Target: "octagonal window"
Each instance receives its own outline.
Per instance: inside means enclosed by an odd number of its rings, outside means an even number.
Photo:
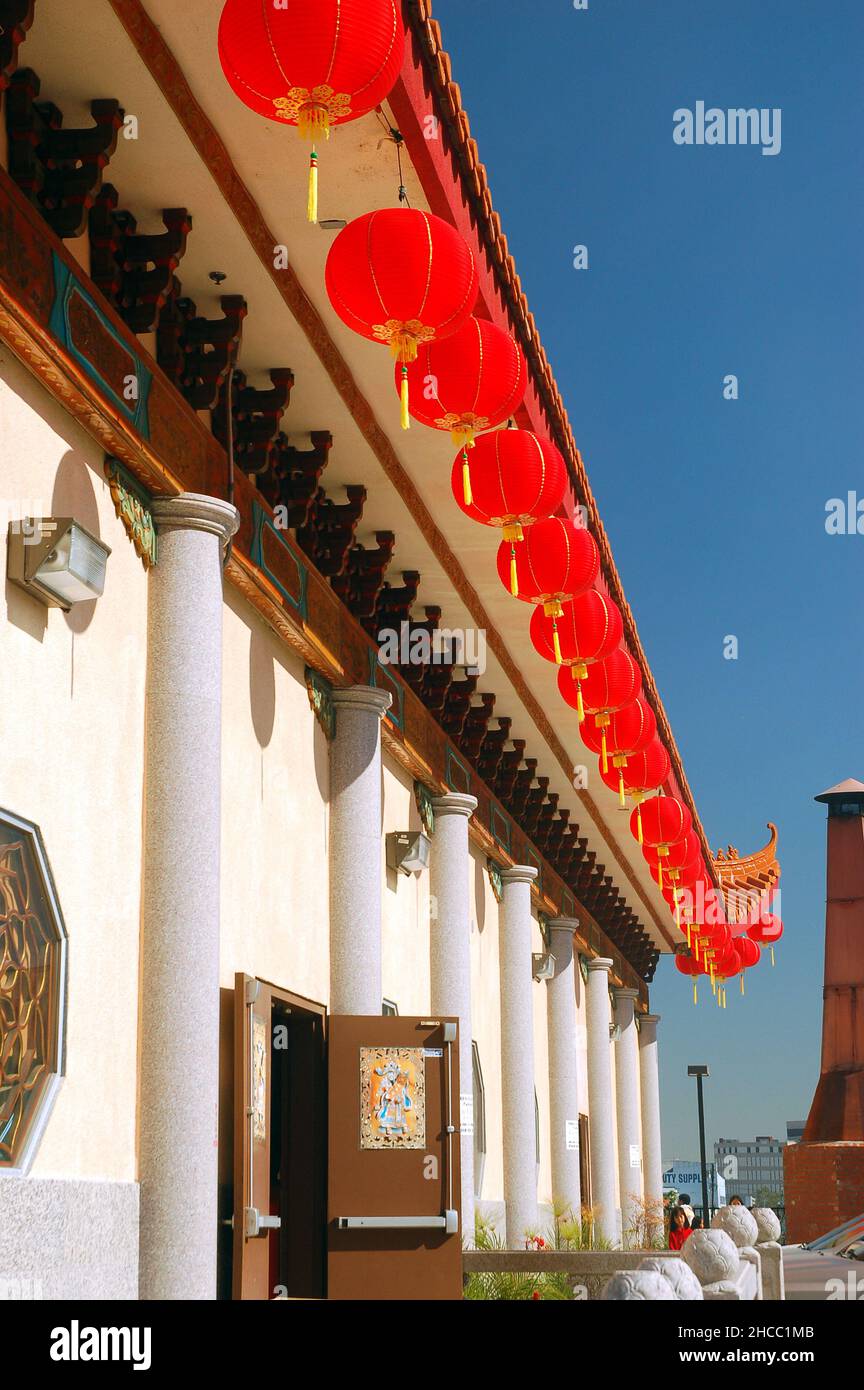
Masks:
[[[0,1172],[25,1172],[32,1160],[49,1115],[64,1070],[67,936],[40,830],[36,825],[0,808]]]

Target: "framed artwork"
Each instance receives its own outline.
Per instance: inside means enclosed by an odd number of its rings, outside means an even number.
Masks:
[[[422,1048],[387,1047],[360,1047],[360,1145],[362,1149],[421,1149],[426,1147],[425,1080],[424,1053]]]

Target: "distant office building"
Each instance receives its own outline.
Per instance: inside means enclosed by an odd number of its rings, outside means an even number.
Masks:
[[[787,1121],[786,1127],[787,1131],[787,1143],[798,1143],[803,1137],[804,1129],[806,1125],[806,1120],[798,1120],[794,1121]]]
[[[719,1175],[724,1179],[729,1196],[738,1195],[748,1204],[766,1204],[770,1198],[770,1204],[782,1204],[784,1195],[783,1153],[786,1146],[784,1142],[768,1136],[758,1136],[753,1140],[721,1139],[714,1146],[715,1161]]]

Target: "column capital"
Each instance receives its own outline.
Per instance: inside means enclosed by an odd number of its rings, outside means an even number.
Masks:
[[[509,885],[522,883],[533,884],[538,876],[538,870],[535,866],[523,865],[515,865],[509,868],[502,870],[501,875],[502,884]]]
[[[634,1000],[638,999],[640,993],[638,989],[630,987],[613,987],[613,994],[617,1000]]]
[[[478,804],[477,799],[471,795],[453,792],[440,795],[432,798],[432,805],[435,816],[443,816],[452,815],[470,818],[476,809]]]
[[[550,931],[565,931],[571,934],[575,932],[579,925],[579,918],[557,917],[559,918],[550,919],[547,924]]]
[[[639,1023],[657,1025],[661,1020],[663,1016],[649,1013],[639,1014]]]
[[[610,972],[613,967],[614,961],[610,958],[596,957],[588,961],[587,968],[589,972]]]
[[[193,493],[182,493],[175,495],[160,495],[152,499],[151,510],[158,534],[179,530],[197,530],[218,536],[223,544],[230,540],[239,527],[239,513],[233,505],[219,498]]]
[[[381,719],[389,709],[392,703],[392,696],[390,692],[367,686],[358,685],[345,688],[334,689],[332,693],[332,702],[336,708],[348,707],[374,713]]]

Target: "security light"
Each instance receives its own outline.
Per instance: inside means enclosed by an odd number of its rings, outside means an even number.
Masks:
[[[554,955],[550,952],[532,953],[532,974],[535,981],[549,980],[555,977],[556,963]]]
[[[418,875],[428,866],[431,844],[429,838],[422,832],[391,832],[386,835],[386,852],[388,868],[406,875]]]
[[[7,570],[9,579],[49,607],[59,607],[68,611],[74,604],[99,598],[103,594],[109,548],[72,517],[30,519],[11,523],[9,528]]]

